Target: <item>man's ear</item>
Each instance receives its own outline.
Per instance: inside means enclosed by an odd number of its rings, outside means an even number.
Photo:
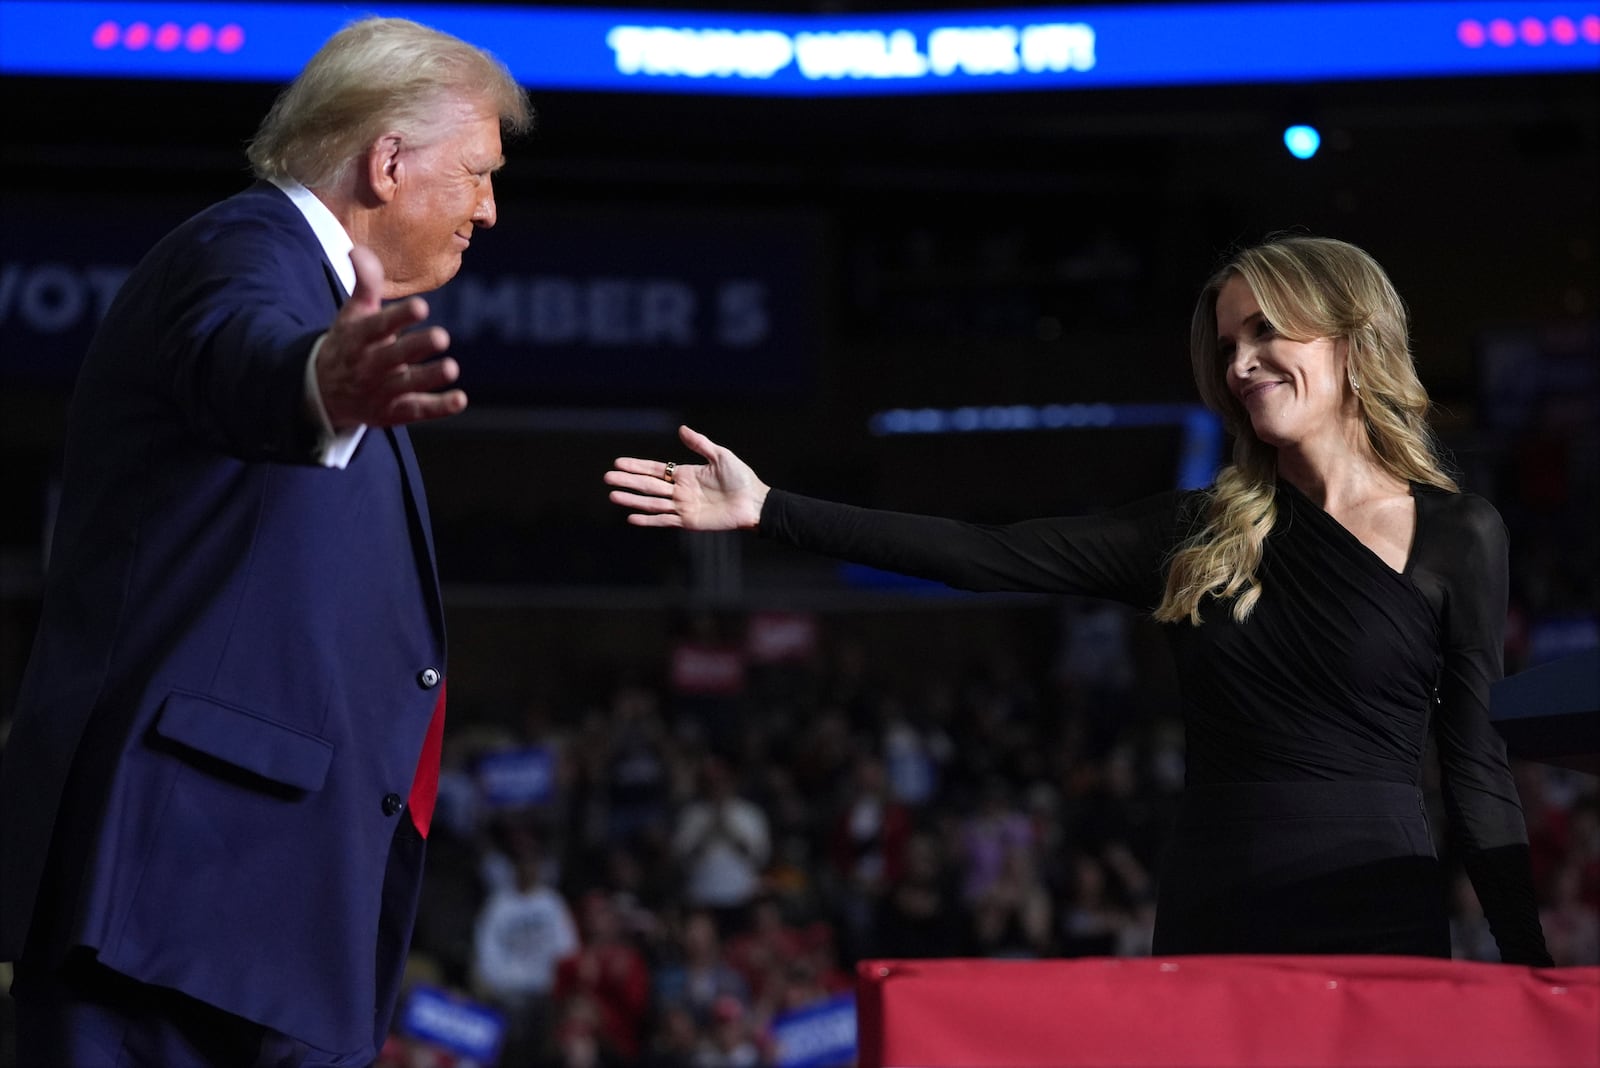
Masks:
[[[401,139],[400,134],[391,132],[379,136],[369,148],[365,157],[367,183],[372,194],[379,202],[387,203],[394,198],[402,176]]]

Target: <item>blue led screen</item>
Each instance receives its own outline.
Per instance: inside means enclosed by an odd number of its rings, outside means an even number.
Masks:
[[[492,48],[529,88],[809,96],[1238,84],[1600,71],[1600,4],[1547,2],[1313,2],[1011,8],[953,12],[818,16],[425,4],[85,2],[81,0],[0,0],[0,74],[262,81],[288,81],[324,39],[354,17],[373,12],[412,18]]]

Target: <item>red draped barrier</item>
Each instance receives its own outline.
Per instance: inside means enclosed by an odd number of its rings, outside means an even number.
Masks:
[[[1431,959],[1391,957],[1198,956],[1027,961],[986,960],[864,961],[858,967],[859,1068],[1216,1068],[1221,1064],[1241,1068],[1600,1068],[1600,967],[1543,969]]]

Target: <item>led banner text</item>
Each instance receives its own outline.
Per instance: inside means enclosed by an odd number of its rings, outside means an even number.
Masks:
[[[399,3],[382,7],[385,14],[412,18],[492,48],[529,88],[795,96],[974,92],[1212,84],[1266,84],[1363,79],[1600,72],[1600,4],[1593,0],[1450,2],[1443,0],[1215,3],[1023,8],[928,13],[791,15]],[[133,0],[0,0],[0,74],[282,82],[292,78],[324,39],[366,9],[341,3],[143,3]]]

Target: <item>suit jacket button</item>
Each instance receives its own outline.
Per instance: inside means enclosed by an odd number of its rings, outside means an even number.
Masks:
[[[386,816],[392,817],[398,814],[404,808],[404,803],[401,797],[397,794],[391,793],[384,797],[382,803],[383,811]]]
[[[441,677],[439,672],[436,669],[429,667],[418,673],[417,680],[420,686],[425,689],[431,689],[439,683]]]

